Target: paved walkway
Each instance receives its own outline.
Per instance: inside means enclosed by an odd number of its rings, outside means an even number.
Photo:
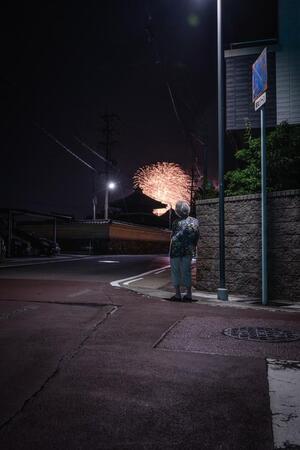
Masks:
[[[293,313],[248,309],[215,307],[205,304],[185,304],[173,303],[102,283],[37,280],[4,280],[0,281],[0,396],[0,434],[1,448],[17,450],[105,449],[270,450],[274,449],[267,360],[298,360],[300,352],[300,341],[278,344],[238,341],[222,334],[225,327],[242,326],[258,326],[296,330],[299,326],[299,316]],[[284,430],[282,435],[287,443],[290,438]],[[292,435],[291,445],[300,436]],[[290,417],[282,415],[282,424]],[[280,449],[279,439],[274,445]]]
[[[174,294],[174,290],[170,280],[170,270],[169,266],[166,266],[162,269],[157,269],[124,279],[115,281],[111,284],[114,286],[121,286],[150,297],[165,299],[170,299]],[[251,298],[247,296],[229,294],[229,298],[227,302],[218,300],[216,293],[204,292],[193,288],[193,299],[195,303],[200,304],[215,305],[227,307],[248,308],[261,310],[263,309],[275,311],[279,310],[295,312],[300,312],[300,302],[295,302],[293,303],[285,300],[270,302],[267,306],[263,306],[259,298]]]

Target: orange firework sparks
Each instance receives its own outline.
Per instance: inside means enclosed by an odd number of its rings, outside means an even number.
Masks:
[[[154,210],[153,212],[158,215],[165,213],[170,207],[174,208],[177,201],[182,200],[189,201],[190,195],[191,178],[177,163],[159,162],[158,163],[147,165],[139,169],[135,174],[133,178],[135,187],[140,187],[144,194],[156,200],[168,205],[168,207],[164,209]]]

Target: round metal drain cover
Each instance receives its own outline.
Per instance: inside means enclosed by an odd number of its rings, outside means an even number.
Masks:
[[[223,334],[230,337],[242,340],[258,341],[269,342],[286,342],[295,341],[300,339],[300,333],[284,330],[270,328],[256,327],[240,327],[238,328],[228,328],[223,330]]]

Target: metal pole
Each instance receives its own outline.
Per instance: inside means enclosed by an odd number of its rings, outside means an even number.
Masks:
[[[218,59],[218,169],[219,191],[219,287],[217,291],[218,299],[228,301],[228,293],[225,287],[225,237],[224,214],[224,84],[224,58],[223,49],[222,26],[222,0],[217,0],[217,37]]]
[[[96,219],[96,202],[97,204],[96,200],[96,196],[94,196],[92,200],[93,206],[93,221],[97,220]]]
[[[208,177],[207,164],[207,146],[205,142],[203,149],[204,154],[203,157],[203,194],[203,199],[207,198],[206,197],[206,193]]]
[[[57,235],[57,224],[56,217],[54,218],[53,227],[53,240],[56,245]]]
[[[106,183],[105,194],[105,220],[108,220],[108,193],[109,189]]]
[[[262,250],[262,304],[267,306],[268,300],[268,271],[267,248],[267,165],[266,142],[266,117],[265,106],[262,106],[261,109],[261,228]]]
[[[97,196],[99,188],[99,172],[97,171],[94,175],[94,181],[93,179],[94,185],[94,191],[92,200],[93,214],[93,221],[97,220],[96,219],[97,211],[97,206],[98,200]]]
[[[11,257],[12,255],[12,240],[13,222],[12,211],[9,210],[8,215],[8,244],[7,253],[8,257]]]
[[[191,172],[191,183],[190,200],[190,204],[191,214],[194,214],[194,180],[195,176],[194,169],[195,158],[193,158],[193,160]]]

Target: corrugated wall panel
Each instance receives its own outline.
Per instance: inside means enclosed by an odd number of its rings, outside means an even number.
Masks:
[[[300,51],[285,49],[281,50],[283,51],[278,52],[277,57],[277,124],[283,121],[287,121],[292,124],[300,124],[300,62],[299,64],[300,56]]]
[[[252,66],[258,55],[253,55],[226,57],[226,129],[233,130],[244,129],[247,122],[250,121],[252,128],[260,128],[260,114],[254,111],[254,107],[252,101]],[[276,98],[275,65],[275,57],[273,53],[268,53],[268,67],[269,89],[267,95],[267,105],[266,109],[267,115],[267,126],[274,126],[276,123]]]
[[[280,49],[276,55],[277,87],[277,124],[283,121],[287,121],[292,124],[300,124],[300,30],[300,0],[279,0],[279,15],[280,19],[279,26],[279,33]]]

